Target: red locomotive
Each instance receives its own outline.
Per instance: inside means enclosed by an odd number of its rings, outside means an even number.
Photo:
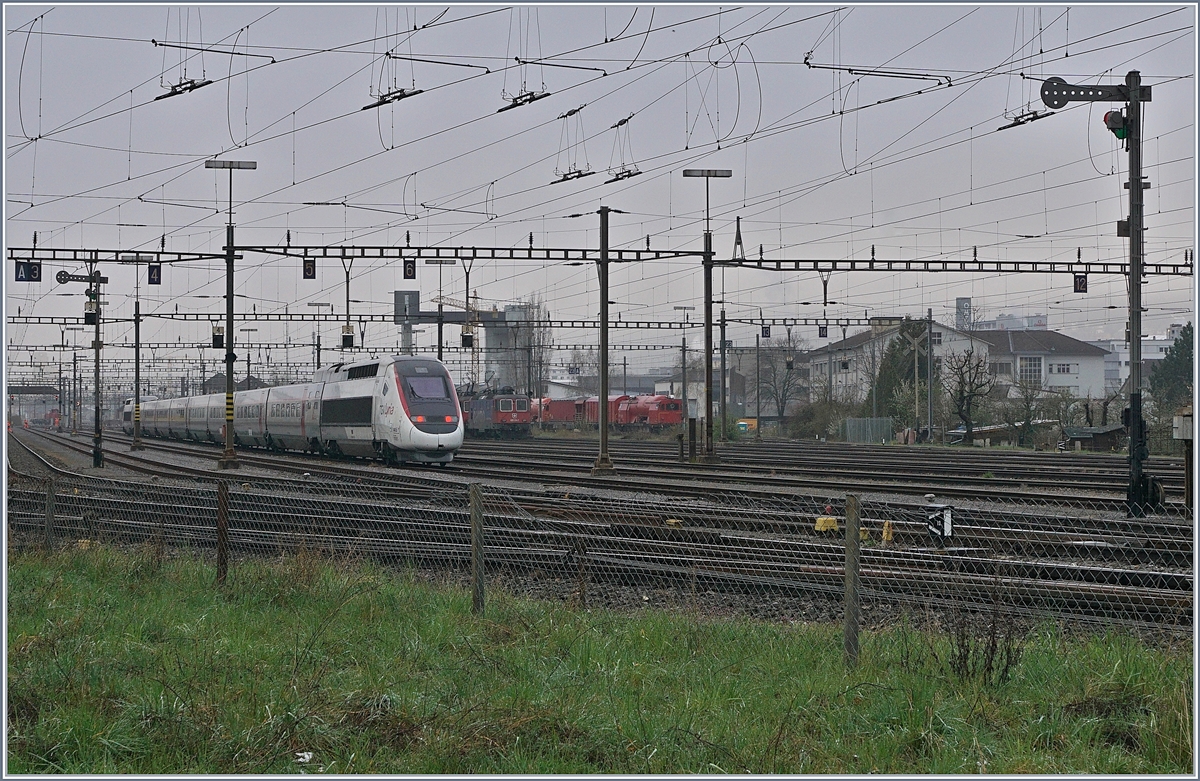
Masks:
[[[465,421],[465,431],[468,436],[483,438],[497,438],[516,439],[530,436],[532,419],[531,400],[527,396],[516,394],[510,386],[494,390],[486,390],[477,394],[459,393]]]
[[[682,401],[665,395],[629,397],[618,405],[617,422],[621,426],[661,428],[681,425],[682,419]]]
[[[608,417],[610,425],[620,430],[660,430],[680,425],[683,417],[682,400],[664,395],[628,396],[624,395],[613,395],[608,398]],[[598,425],[600,406],[598,396],[586,398],[566,399],[552,399],[546,398],[533,400],[533,419],[544,428],[581,428],[585,426],[593,428]]]

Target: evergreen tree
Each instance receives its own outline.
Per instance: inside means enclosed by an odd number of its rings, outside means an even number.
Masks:
[[[893,402],[902,383],[906,381],[911,385],[923,383],[927,376],[928,359],[925,346],[921,345],[921,352],[918,362],[919,378],[914,378],[913,348],[905,335],[918,338],[926,333],[926,321],[906,319],[901,325],[898,332],[889,343],[880,361],[879,369],[871,393],[877,395],[879,412],[898,418],[905,418],[903,412],[893,408]],[[864,415],[870,414],[872,407],[872,397],[869,393],[863,405]],[[911,400],[911,388],[907,397]]]
[[[1181,330],[1179,335],[1149,379],[1150,394],[1161,413],[1170,413],[1190,400],[1192,393],[1193,359],[1193,326],[1190,322]]]

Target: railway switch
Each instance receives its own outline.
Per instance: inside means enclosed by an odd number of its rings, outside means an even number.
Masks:
[[[939,548],[944,547],[946,540],[952,538],[953,532],[953,515],[951,506],[939,504],[929,504],[925,506],[927,525],[929,533]]]

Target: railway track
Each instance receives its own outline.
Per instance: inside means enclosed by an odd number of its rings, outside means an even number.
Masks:
[[[886,485],[893,491],[993,498],[1047,490],[1073,493],[1083,501],[1098,497],[1123,498],[1129,470],[1124,458],[1094,455],[1012,453],[996,454],[889,447],[802,443],[729,443],[718,448],[719,464],[679,464],[677,447],[661,442],[610,442],[609,451],[621,471],[674,468],[681,474],[736,474],[740,476],[789,477],[798,480],[818,478],[827,484]],[[577,469],[590,468],[598,447],[595,441],[543,438],[510,442],[470,441],[456,458],[462,464],[474,465],[505,458],[531,463],[563,463]],[[1169,499],[1183,500],[1183,464],[1159,459],[1148,462],[1148,471],[1163,481]]]
[[[864,548],[862,580],[866,597],[923,604],[931,599],[972,606],[999,600],[1015,611],[1158,625],[1187,623],[1192,603],[1192,572],[1164,568],[1191,564],[1191,527],[1176,523],[1159,529],[1141,519],[1078,519],[1080,527],[1064,531],[1062,520],[1011,513],[1002,518],[962,515],[952,550],[935,550],[926,543],[921,508],[863,502],[863,528],[878,530],[887,519],[897,528],[893,548]],[[626,499],[575,494],[554,487],[507,490],[488,504],[488,560],[494,564],[549,569],[567,575],[584,567],[597,578],[684,580],[714,588],[769,589],[836,596],[842,587],[841,542],[816,535],[804,514],[815,509],[812,500],[796,495],[758,506],[751,512],[714,501],[685,503],[678,498],[639,496],[635,507]],[[155,474],[206,480],[232,478],[230,543],[249,552],[303,546],[397,559],[462,563],[470,556],[463,479],[436,469],[415,475],[324,461],[245,455],[247,465],[262,461],[283,472],[303,469],[308,475],[293,478],[240,475],[164,464],[161,456],[112,453],[113,461]],[[62,528],[69,533],[127,539],[159,539],[168,544],[211,546],[216,489],[206,486],[181,488],[103,481],[105,490],[58,498]],[[35,532],[43,521],[44,491],[9,491],[9,517],[14,529]],[[197,453],[196,447],[153,442],[158,451]],[[680,526],[666,525],[665,518],[680,516]],[[67,443],[90,453],[87,443]]]
[[[694,583],[706,588],[781,591],[838,596],[842,588],[842,545],[837,541],[713,528],[654,526],[612,518],[571,519],[531,513],[510,497],[488,494],[486,559],[493,565],[551,570],[567,577],[586,571],[588,577]],[[1053,563],[997,558],[980,548],[949,550],[867,548],[863,550],[861,579],[865,598],[922,604],[988,605],[996,601],[1017,612],[1160,626],[1189,624],[1192,606],[1192,573],[1065,562]],[[462,564],[470,558],[469,514],[461,493],[433,492],[423,495],[376,486],[300,485],[293,481],[241,484],[235,481],[230,491],[230,546],[252,553],[303,547],[399,560]],[[169,545],[211,547],[217,499],[215,485],[166,486],[105,480],[98,485],[56,495],[58,532],[95,539],[158,541]],[[45,490],[14,488],[8,496],[9,524],[18,532],[38,533],[44,520]]]
[[[504,490],[527,511],[563,518],[584,513],[612,522],[621,521],[656,527],[673,518],[693,526],[814,536],[813,521],[829,504],[840,514],[842,498],[827,491],[815,495],[781,485],[763,486],[657,480],[652,491],[623,479],[588,478],[582,494],[578,475],[538,473],[536,485],[514,484],[512,470],[492,470],[493,476],[509,479]],[[964,506],[954,508],[956,544],[983,548],[998,554],[1083,558],[1185,566],[1192,561],[1193,541],[1191,524],[1170,517],[1125,518],[1119,511],[1095,516],[1065,514],[1061,508],[1018,509]],[[292,484],[305,485],[314,477],[424,495],[459,493],[479,473],[437,469],[399,470],[365,462],[346,462],[308,456],[243,452],[238,455],[243,464],[293,475]],[[929,545],[924,501],[880,501],[867,498],[863,502],[865,526],[881,538],[884,521],[890,523],[898,544]],[[135,470],[167,477],[180,473],[198,479],[252,479],[211,467],[169,466],[154,456],[117,451],[107,457]],[[211,446],[148,439],[149,452],[207,456],[216,452]],[[596,495],[597,489],[639,491],[635,502]],[[89,445],[50,435],[51,440],[89,454]]]

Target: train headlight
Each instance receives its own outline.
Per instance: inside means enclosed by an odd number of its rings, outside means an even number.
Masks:
[[[415,423],[422,423],[426,422],[425,416],[421,415],[417,415],[412,418]]]
[[[445,422],[450,423],[457,423],[457,417],[448,415],[446,416],[445,417]]]

